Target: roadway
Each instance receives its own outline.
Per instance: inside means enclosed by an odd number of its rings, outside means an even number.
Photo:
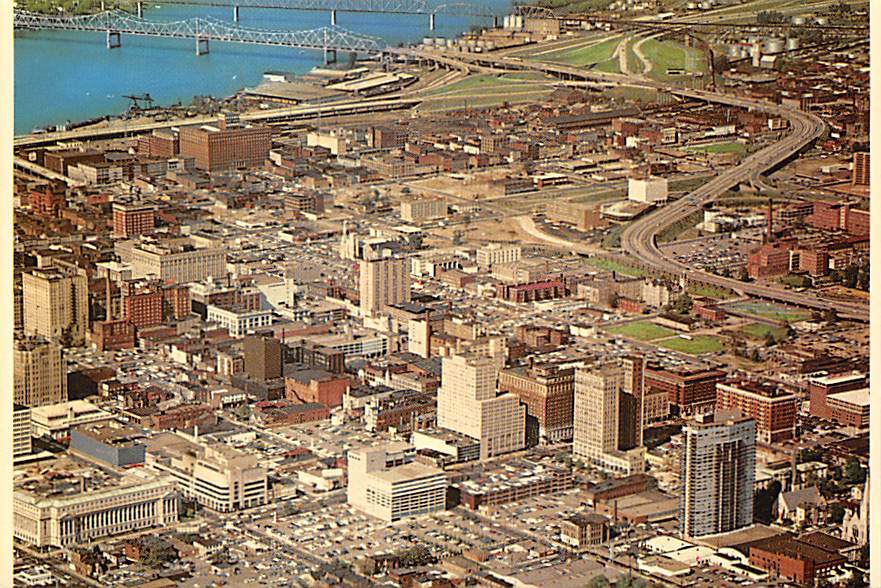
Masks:
[[[786,119],[789,123],[789,133],[775,143],[746,158],[737,166],[725,171],[682,198],[647,215],[631,224],[622,234],[621,246],[624,251],[646,264],[670,274],[733,290],[753,297],[787,303],[820,311],[835,309],[841,317],[867,322],[869,318],[869,308],[863,304],[826,300],[817,295],[805,292],[798,293],[763,284],[744,282],[692,269],[666,256],[658,247],[655,240],[658,233],[719,197],[727,191],[743,183],[761,183],[760,175],[793,157],[822,135],[826,124],[815,115],[795,109],[717,92],[673,88],[640,76],[596,72],[565,65],[533,62],[509,57],[496,58],[490,55],[461,56],[439,55],[435,52],[406,50],[396,52],[435,61],[447,66],[467,69],[477,67],[498,71],[531,70],[566,79],[598,81],[620,85],[640,86],[668,92],[686,98],[762,111]],[[579,244],[572,240],[571,245],[575,251]]]

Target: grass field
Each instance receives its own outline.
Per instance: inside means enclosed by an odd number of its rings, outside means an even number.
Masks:
[[[533,73],[525,73],[523,74],[513,74],[509,76],[473,75],[448,85],[437,88],[425,94],[429,96],[471,95],[476,92],[485,93],[504,93],[510,91],[535,89],[534,84],[526,83],[542,80],[543,76]]]
[[[586,260],[589,265],[608,271],[615,271],[615,272],[636,277],[643,277],[647,275],[645,271],[639,268],[632,267],[619,262],[596,257],[593,257]]]
[[[689,72],[702,72],[706,70],[706,66],[703,53],[694,48],[687,48],[682,44],[669,41],[660,41],[656,39],[650,39],[642,45],[642,52],[646,58],[653,66],[649,75],[658,79],[667,79],[679,76],[668,76],[667,69],[680,69]]]
[[[733,297],[734,293],[731,291],[726,289],[703,285],[695,284],[688,285],[688,293],[695,296],[700,296],[719,299],[725,299]]]
[[[541,56],[542,60],[552,61],[575,66],[586,66],[598,64],[612,60],[612,57],[621,39],[616,37],[602,42],[572,49],[566,49],[546,54]]]
[[[657,344],[662,347],[679,352],[694,355],[717,352],[723,350],[724,346],[719,338],[708,335],[696,335],[690,340],[684,339],[677,337],[663,340]]]
[[[789,323],[809,319],[812,313],[809,311],[774,303],[754,301],[746,301],[733,304],[728,307],[742,313],[762,318],[777,320]]]
[[[739,331],[749,338],[763,340],[769,333],[773,335],[775,340],[779,341],[785,338],[787,333],[787,329],[783,327],[776,327],[761,323],[751,323],[740,328]]]
[[[712,154],[725,153],[731,153],[744,154],[746,151],[746,147],[743,143],[737,142],[725,142],[691,147],[686,148],[689,151]]]
[[[674,335],[675,331],[669,328],[645,320],[625,324],[608,328],[607,331],[614,334],[642,341],[650,341]]]

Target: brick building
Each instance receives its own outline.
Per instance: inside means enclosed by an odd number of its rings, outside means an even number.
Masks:
[[[188,126],[180,128],[180,155],[193,158],[197,169],[207,171],[235,169],[260,165],[267,159],[272,143],[272,131],[269,127],[243,125],[235,121],[235,117],[228,116],[217,125]]]
[[[552,365],[506,368],[499,373],[499,389],[501,393],[510,392],[518,396],[527,407],[527,439],[532,442],[551,443],[572,438],[573,430],[574,390],[574,368],[562,369]]]
[[[646,368],[644,384],[647,394],[666,392],[669,404],[677,406],[681,414],[689,415],[714,406],[716,399],[716,384],[724,379],[726,374],[720,370],[679,368],[664,369],[650,363]]]
[[[833,414],[827,404],[827,398],[831,395],[861,389],[867,386],[866,375],[861,373],[850,373],[846,374],[831,375],[813,378],[808,381],[808,394],[810,402],[810,415],[829,420]]]
[[[756,421],[756,441],[763,443],[778,443],[795,437],[796,421],[800,401],[798,396],[784,391],[774,386],[745,381],[723,382],[716,384],[716,410],[739,410]]]
[[[857,152],[853,154],[853,163],[851,184],[855,186],[857,185],[868,186],[870,185],[870,154],[867,152]]]
[[[773,576],[790,581],[803,586],[815,586],[815,580],[845,563],[847,559],[839,553],[831,552],[787,535],[757,541],[749,546],[749,561],[750,565],[770,572]]]
[[[33,213],[39,216],[53,218],[57,218],[61,215],[61,211],[65,206],[66,202],[65,198],[66,186],[63,182],[49,181],[51,182],[40,183],[31,187],[28,193],[28,202]]]
[[[289,400],[307,403],[319,403],[331,408],[341,407],[344,394],[352,382],[349,377],[344,376],[318,369],[310,369],[293,372],[285,378],[285,397]]]
[[[776,242],[765,244],[748,254],[747,270],[750,278],[757,279],[787,275],[790,271],[790,244],[782,242]]]
[[[561,298],[566,295],[566,289],[561,279],[555,279],[525,284],[505,285],[499,285],[499,297],[510,302],[522,303]]]
[[[155,206],[149,204],[127,203],[113,203],[113,232],[114,236],[128,238],[151,232],[155,228],[156,214]]]

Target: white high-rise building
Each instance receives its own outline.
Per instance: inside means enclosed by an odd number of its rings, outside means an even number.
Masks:
[[[87,278],[84,271],[72,268],[49,267],[34,270],[22,274],[23,308],[24,331],[29,335],[39,335],[67,346],[82,346],[85,342],[88,325],[88,295]]]
[[[348,451],[348,474],[347,499],[349,504],[367,514],[389,522],[393,522],[404,518],[442,511],[445,507],[447,480],[443,470],[412,461],[414,452],[408,444],[394,445],[364,448]]]
[[[699,415],[684,426],[682,452],[680,458],[680,531],[683,537],[698,537],[729,532],[751,525],[753,521],[755,466],[756,425],[754,420],[734,411],[717,411],[713,414]]]
[[[626,475],[643,472],[644,467],[644,447],[638,447],[624,451],[619,450],[619,397],[625,385],[626,371],[616,365],[608,365],[598,368],[577,368],[575,376],[575,387],[573,433],[573,453],[575,457],[603,470]]]
[[[504,364],[504,356],[500,354],[486,354],[470,353],[466,355],[456,355],[443,358],[441,387],[438,393],[437,426],[458,432],[480,441],[480,454],[482,459],[519,450],[525,447],[526,407],[515,394],[507,393],[499,395],[497,391],[498,372]]]

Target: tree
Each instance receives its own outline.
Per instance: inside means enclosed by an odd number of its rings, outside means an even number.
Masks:
[[[601,575],[593,577],[587,584],[585,588],[609,588],[610,584],[608,580],[605,576]]]
[[[838,524],[842,523],[844,517],[845,511],[844,507],[838,503],[833,503],[829,506],[828,513],[830,523]]]
[[[769,332],[765,335],[764,339],[764,343],[766,347],[770,347],[776,345],[777,342],[775,337],[773,333]]]
[[[758,362],[761,361],[761,356],[757,348],[752,348],[749,359],[754,362]]]
[[[829,308],[822,312],[822,319],[826,322],[832,323],[837,321],[837,311],[833,308]]]
[[[850,458],[846,463],[843,474],[846,481],[854,485],[863,483],[865,481],[866,475],[865,471],[860,464],[858,460],[854,458]]]
[[[747,268],[745,267],[741,267],[738,273],[738,280],[744,282],[749,282],[750,280],[749,274]]]

